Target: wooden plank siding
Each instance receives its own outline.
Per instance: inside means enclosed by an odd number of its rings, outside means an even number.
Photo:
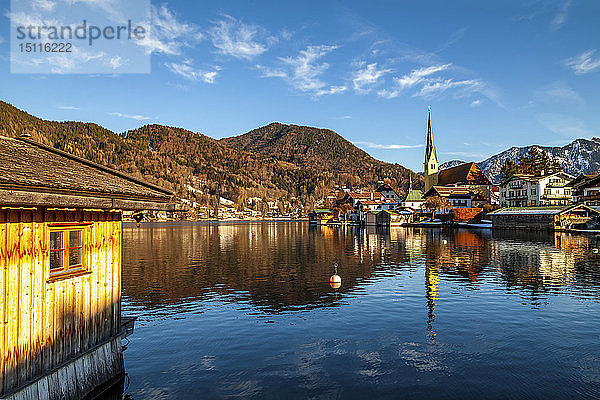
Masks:
[[[120,287],[122,226],[120,211],[55,210],[42,208],[22,209],[0,208],[0,397],[10,393],[72,361],[82,354],[108,341],[120,332]],[[87,273],[70,276],[51,277],[49,269],[49,246],[50,230],[53,224],[81,224],[76,226],[82,229],[83,257]],[[73,391],[76,387],[67,387],[66,391]]]

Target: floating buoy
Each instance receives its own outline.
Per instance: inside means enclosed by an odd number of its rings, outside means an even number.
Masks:
[[[329,281],[330,285],[333,289],[336,289],[340,287],[341,285],[342,280],[340,276],[337,273],[337,262],[335,265],[335,273],[331,276]]]

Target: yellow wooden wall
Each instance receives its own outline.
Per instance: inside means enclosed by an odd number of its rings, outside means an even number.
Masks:
[[[119,212],[49,210],[41,209],[24,210],[0,209],[0,315],[0,394],[5,394],[49,372],[119,333],[120,325],[121,262],[121,243],[122,235],[121,216]],[[49,276],[49,223],[78,222],[89,223],[84,229],[84,256],[87,262],[88,274],[52,281]]]

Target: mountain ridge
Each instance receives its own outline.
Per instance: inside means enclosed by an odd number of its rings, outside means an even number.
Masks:
[[[121,133],[115,133],[95,123],[71,121],[49,121],[36,117],[0,100],[0,134],[13,137],[28,133],[35,140],[172,190],[179,196],[206,205],[217,205],[221,196],[234,200],[239,207],[245,206],[247,198],[258,197],[267,200],[283,199],[293,205],[306,208],[327,193],[334,184],[356,187],[377,185],[380,180],[395,185],[403,193],[408,183],[409,174],[413,176],[413,182],[421,182],[413,172],[397,164],[391,164],[376,160],[333,131],[296,125],[273,123],[241,135],[219,140],[181,128],[154,124],[146,125]],[[247,142],[242,146],[239,137],[252,133],[262,132],[272,130],[277,134],[277,144],[267,142],[253,152]],[[294,138],[294,132],[302,137],[299,148]]]
[[[498,184],[502,181],[501,171],[502,167],[507,159],[517,162],[521,156],[525,155],[532,149],[544,152],[550,157],[556,159],[567,173],[571,175],[576,176],[581,173],[587,174],[596,172],[600,170],[600,139],[595,137],[591,139],[579,138],[563,146],[550,146],[532,145],[519,147],[513,146],[484,160],[477,163],[479,167],[488,177],[492,182]],[[453,160],[440,164],[440,170],[466,162],[459,160]]]

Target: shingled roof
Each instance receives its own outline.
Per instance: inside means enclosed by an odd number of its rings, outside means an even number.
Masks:
[[[426,198],[432,196],[448,197],[461,198],[466,198],[471,197],[475,194],[467,187],[454,187],[434,186],[424,195]]]
[[[474,185],[491,185],[491,183],[474,161],[439,171],[438,180],[438,185],[442,186],[459,184]]]
[[[0,205],[9,206],[33,206],[138,210],[142,209],[153,210],[175,210],[173,202],[174,194],[167,190],[132,177],[120,172],[72,155],[54,148],[43,145],[28,138],[11,138],[0,136]]]

